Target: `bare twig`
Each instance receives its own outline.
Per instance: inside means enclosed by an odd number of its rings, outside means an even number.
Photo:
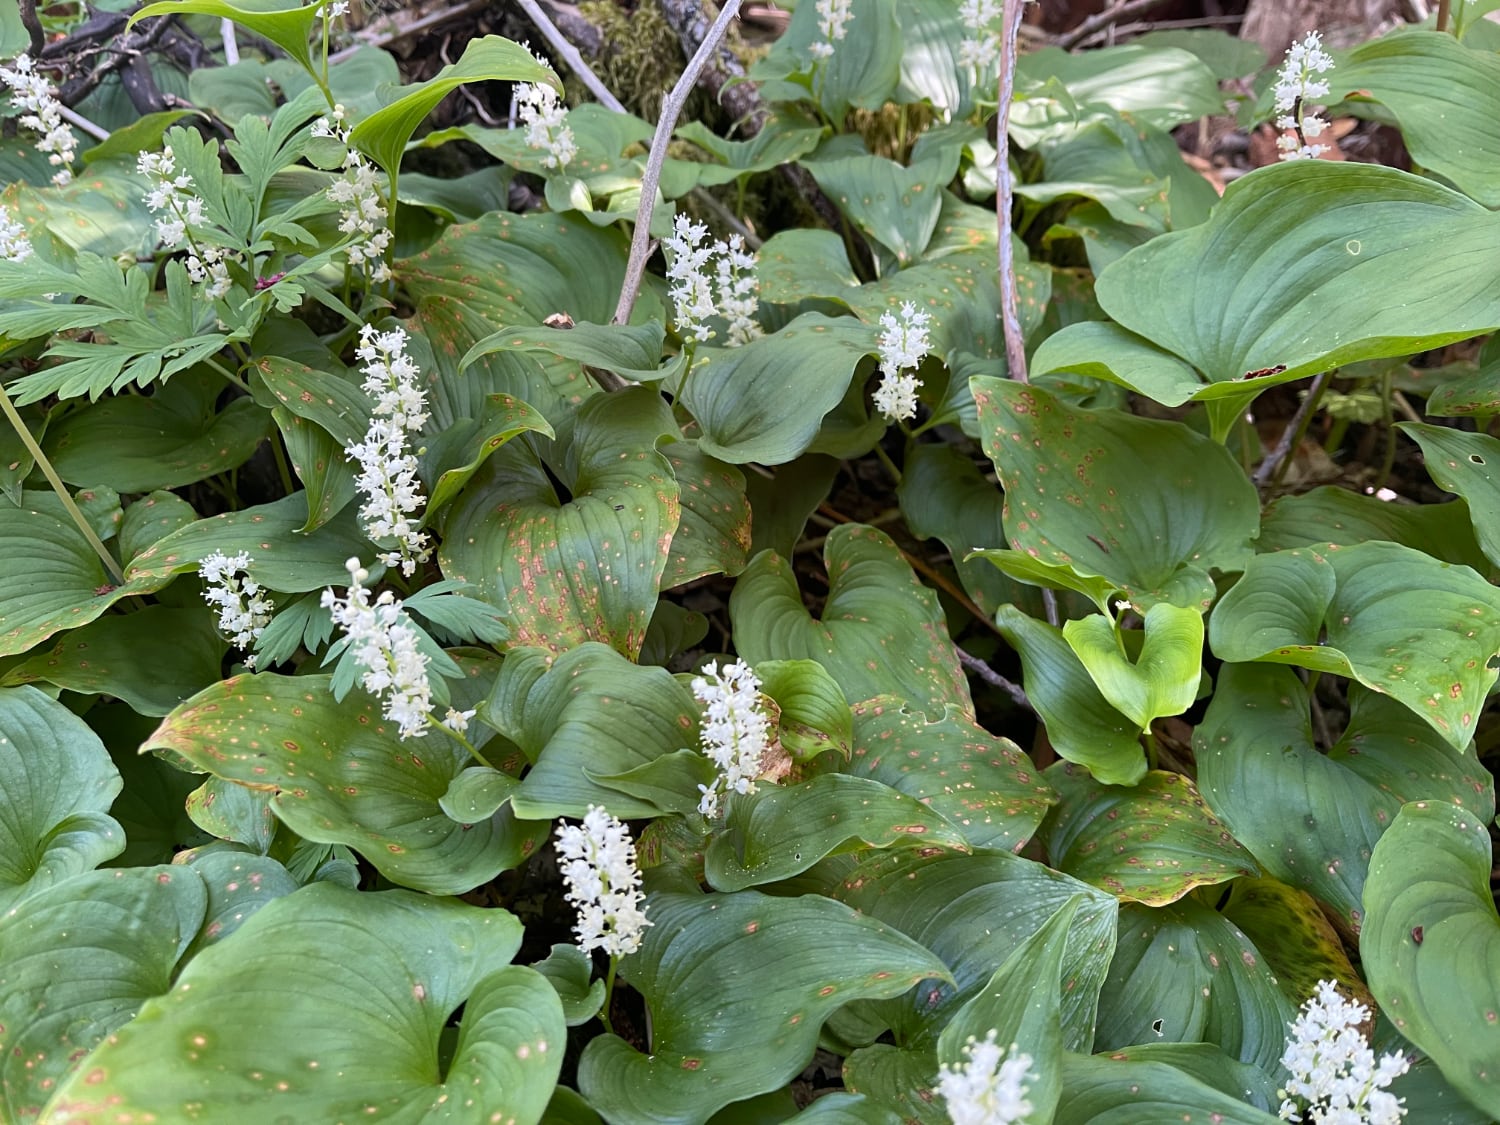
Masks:
[[[624,280],[613,321],[616,325],[628,322],[643,280],[646,264],[652,249],[649,227],[662,170],[675,124],[707,60],[716,50],[741,4],[741,0],[726,0],[719,14],[677,82],[664,100],[642,179],[641,196]]]
[[[39,58],[46,44],[45,34],[40,22],[36,7],[36,0],[20,0],[19,11],[22,22],[28,33],[31,46],[30,52],[33,58]]]
[[[1283,432],[1275,448],[1265,457],[1252,478],[1257,487],[1262,487],[1273,478],[1305,430],[1312,411],[1320,401],[1330,375],[1328,371],[1317,376],[1307,394],[1302,400]]]
[[[1028,382],[1027,365],[1018,309],[1018,297],[1011,226],[1011,213],[1013,205],[1013,184],[1009,166],[1009,148],[1008,125],[1013,94],[1017,52],[1017,35],[1022,16],[1023,0],[1004,0],[1002,37],[1003,45],[999,78],[999,99],[996,141],[996,166],[997,184],[996,207],[999,279],[1001,294],[1001,315],[1009,377],[1023,383]]]
[[[625,113],[625,108],[619,100],[603,83],[584,60],[580,52],[560,31],[535,0],[518,0],[519,4],[556,52],[583,83],[599,103],[616,113]]]
[[[1139,14],[1161,5],[1165,0],[1118,0],[1104,10],[1086,19],[1076,27],[1057,38],[1056,45],[1065,49],[1071,49],[1098,31],[1119,20]]]
[[[1104,43],[1111,35],[1117,40],[1132,37],[1143,33],[1160,30],[1187,29],[1244,24],[1245,17],[1242,13],[1167,20],[1149,20],[1111,26],[1097,31],[1075,46],[1080,49]]]
[[[955,644],[954,648],[960,663],[986,683],[1005,691],[1016,704],[1028,710],[1035,711],[1021,686],[1014,683],[993,670],[985,661]]]
[[[69,106],[59,104],[59,113],[68,122],[95,139],[102,142],[109,138],[110,132],[78,113]]]
[[[1448,27],[1451,5],[1451,0],[1439,0],[1435,24],[1436,30],[1440,32],[1446,31]]]
[[[489,8],[490,0],[464,0],[464,2],[436,11],[404,24],[398,24],[394,20],[380,25],[385,30],[368,29],[359,35],[360,42],[329,55],[330,66],[343,61],[355,55],[362,45],[384,47],[452,20]]]
[[[228,18],[221,19],[220,30],[226,65],[235,65],[240,61],[240,57],[234,21]]]

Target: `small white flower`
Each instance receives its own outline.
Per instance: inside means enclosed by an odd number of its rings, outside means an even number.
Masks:
[[[205,224],[204,201],[194,193],[194,182],[190,174],[177,172],[174,152],[169,144],[159,153],[141,152],[137,158],[137,171],[150,179],[151,185],[145,197],[146,206],[152,213],[165,212],[156,222],[159,241],[169,250],[190,239],[190,229]]]
[[[1329,146],[1311,143],[1328,128],[1328,122],[1316,112],[1310,110],[1307,105],[1329,95],[1329,82],[1313,77],[1333,69],[1333,59],[1322,49],[1320,35],[1315,30],[1289,48],[1274,84],[1276,127],[1283,131],[1277,141],[1281,160],[1312,159],[1329,150]]]
[[[211,300],[216,300],[226,295],[231,287],[231,281],[228,271],[226,253],[222,247],[204,245],[197,252],[188,254],[185,264],[190,280],[204,286],[204,295]]]
[[[526,139],[528,147],[547,152],[540,162],[546,167],[563,170],[578,152],[575,136],[567,122],[568,111],[553,88],[544,84],[525,83],[516,87],[515,94],[516,112],[527,127]]]
[[[271,620],[274,604],[262,591],[262,587],[249,576],[251,557],[246,551],[227,556],[220,550],[200,560],[199,575],[208,584],[203,593],[204,600],[219,610],[218,629],[229,636],[235,646],[246,650],[257,640]],[[252,654],[244,658],[246,668],[255,668],[256,657]]]
[[[470,722],[477,713],[476,709],[461,711],[450,706],[440,724],[457,733],[464,733],[468,728]]]
[[[367,323],[361,330],[361,342],[355,354],[365,363],[363,388],[373,401],[373,413],[364,440],[345,447],[346,456],[360,465],[355,484],[365,499],[359,514],[369,538],[376,542],[395,540],[395,549],[379,554],[380,562],[399,567],[408,578],[429,556],[428,536],[420,528],[420,514],[427,504],[410,439],[419,435],[427,419],[425,393],[417,383],[419,371],[405,351],[408,336],[402,328],[380,333]]]
[[[432,710],[431,687],[427,672],[429,658],[419,650],[417,632],[408,624],[400,601],[389,591],[384,591],[372,602],[364,585],[370,575],[354,557],[345,563],[351,577],[345,598],[338,598],[330,588],[323,591],[320,605],[329,610],[332,620],[348,635],[355,661],[364,669],[361,681],[364,689],[382,701],[384,717],[398,724],[400,738],[425,737]]]
[[[1003,13],[1003,4],[998,0],[966,0],[959,6],[959,15],[967,34],[960,46],[959,63],[984,72],[998,61],[1001,51],[1001,31],[998,25]]]
[[[0,204],[0,258],[17,263],[25,261],[33,252],[33,248],[22,224],[13,218],[4,206]]]
[[[1014,1044],[1010,1049],[1011,1058],[996,1042],[997,1030],[991,1029],[982,1041],[971,1037],[962,1049],[967,1060],[954,1069],[944,1063],[938,1076],[936,1090],[945,1100],[950,1121],[955,1125],[1013,1125],[1032,1112],[1033,1106],[1026,1098],[1033,1059],[1029,1055],[1016,1053]]]
[[[883,378],[874,396],[875,407],[891,421],[905,420],[915,416],[917,409],[917,392],[922,384],[914,372],[931,348],[928,327],[932,317],[909,301],[902,304],[899,319],[890,312],[883,313],[880,319],[882,330],[877,340]]]
[[[349,146],[350,131],[344,124],[346,112],[342,104],[336,104],[331,114],[317,119],[310,128],[311,137],[336,139],[346,146],[343,173],[327,190],[328,197],[340,205],[339,231],[352,239],[345,249],[349,264],[363,270],[372,281],[381,282],[389,279],[390,273],[385,257],[392,238],[378,171],[357,151]]]
[[[704,816],[715,817],[719,814],[721,796],[728,791],[748,794],[758,791],[754,780],[761,770],[761,760],[768,746],[769,720],[760,703],[760,681],[742,659],[720,669],[716,661],[704,666],[704,675],[693,679],[691,686],[695,698],[706,707],[700,735],[701,751],[714,762],[719,771],[712,785],[699,787],[702,795],[699,810]]]
[[[742,237],[734,234],[728,241],[708,241],[708,228],[680,212],[675,218],[673,233],[664,240],[668,263],[669,292],[674,304],[674,322],[680,336],[706,342],[716,335],[706,321],[716,315],[728,320],[728,346],[740,346],[764,333],[753,317],[758,307],[758,281],[754,273],[755,257],[746,251]]]
[[[13,91],[12,107],[22,111],[18,123],[42,135],[34,144],[37,151],[48,155],[49,163],[61,167],[52,180],[59,186],[68,184],[72,178],[71,168],[78,139],[62,116],[61,104],[51,83],[35,71],[33,61],[24,53],[14,59],[11,67],[0,67],[0,80]]]
[[[1278,1114],[1282,1120],[1320,1125],[1399,1125],[1406,1112],[1403,1102],[1385,1090],[1395,1078],[1409,1070],[1409,1062],[1400,1051],[1384,1055],[1377,1061],[1359,1026],[1371,1016],[1367,1007],[1341,995],[1334,980],[1322,980],[1290,1026],[1291,1034],[1281,1061],[1290,1076],[1285,1088],[1277,1092],[1284,1098]]]
[[[627,827],[600,806],[590,806],[581,826],[563,825],[557,829],[556,847],[561,861],[561,872],[567,887],[566,896],[579,912],[575,928],[578,946],[586,953],[598,948],[615,958],[639,950],[645,926],[651,925],[642,908],[641,876],[636,864],[636,849]]]
[[[336,0],[324,8],[320,14],[323,19],[330,22],[347,14],[349,7],[349,0]]]
[[[817,0],[815,7],[823,40],[809,45],[809,51],[817,58],[825,61],[833,55],[835,49],[833,44],[845,38],[848,25],[854,16],[851,0]]]

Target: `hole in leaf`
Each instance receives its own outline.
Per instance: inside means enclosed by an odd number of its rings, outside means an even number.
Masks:
[[[1472,464],[1481,465],[1485,465],[1485,459],[1480,455],[1471,453],[1468,457],[1468,459]]]

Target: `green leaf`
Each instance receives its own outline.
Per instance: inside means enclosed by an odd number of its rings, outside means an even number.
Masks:
[[[520,862],[536,848],[547,826],[519,820],[506,808],[481,822],[466,826],[448,818],[439,806],[451,783],[473,760],[457,742],[436,731],[422,739],[400,741],[393,725],[380,717],[379,702],[361,691],[335,703],[327,676],[286,677],[268,674],[236,677],[208,689],[170,713],[141,749],[172,752],[217,777],[251,787],[276,789],[271,808],[285,824],[307,840],[345,845],[357,851],[392,882],[437,894],[461,894]]]
[[[901,1125],[901,1118],[891,1111],[875,1104],[867,1099],[852,1094],[836,1092],[818,1097],[811,1105],[789,1120],[808,1125],[885,1125]]]
[[[942,202],[940,189],[951,178],[951,166],[945,171],[938,160],[921,161],[907,168],[882,156],[856,155],[803,162],[820,187],[858,229],[891,253],[899,267],[909,266],[922,256],[936,229]]]
[[[1354,95],[1348,106],[1358,115],[1360,103],[1367,99],[1381,103],[1394,116],[1414,164],[1442,177],[1487,207],[1500,206],[1500,177],[1494,173],[1500,150],[1489,124],[1500,111],[1500,99],[1493,94],[1500,82],[1500,62],[1492,52],[1469,49],[1449,33],[1403,29],[1402,33],[1383,36],[1358,46],[1330,72],[1331,97]]]
[[[1166,1062],[1131,1060],[1128,1051],[1096,1056],[1064,1055],[1061,1076],[1062,1092],[1053,1125],[1159,1125],[1166,1121],[1192,1121],[1199,1119],[1219,1125],[1275,1125],[1279,1118],[1245,1103],[1242,1095],[1225,1094]]]
[[[1108,702],[1143,729],[1147,729],[1155,719],[1182,714],[1196,701],[1201,676],[1204,633],[1203,617],[1197,609],[1186,609],[1163,602],[1151,606],[1144,614],[1144,636],[1136,660],[1131,659],[1111,618],[1095,615],[1064,623],[1063,635]]]
[[[168,534],[197,520],[197,514],[189,503],[170,492],[156,491],[134,501],[125,510],[118,532],[118,544],[120,556],[127,561],[133,560],[139,553]]]
[[[277,823],[270,805],[273,791],[252,789],[212,776],[190,794],[185,801],[185,811],[194,824],[216,838],[245,845],[257,854],[266,854],[270,849],[277,830]]]
[[[0,820],[0,908],[6,907],[33,893],[87,871],[120,853],[126,843],[121,826],[106,813],[123,786],[119,774],[100,740],[79,718],[32,686],[0,689],[0,788],[6,795],[6,816]]]
[[[985,377],[971,379],[986,451],[997,466],[1006,495],[1005,530],[1011,546],[1048,564],[1071,566],[1078,575],[1103,577],[1119,586],[1142,613],[1161,600],[1186,608],[1206,609],[1216,594],[1208,569],[1240,569],[1260,523],[1257,491],[1228,451],[1180,423],[1140,418],[1121,412],[1093,412],[1074,409],[1038,387]]]
[[[1198,58],[1177,47],[1146,47],[1133,43],[1073,54],[1053,46],[1027,53],[1017,63],[1017,80],[1029,83],[1060,82],[1079,107],[1100,104],[1130,114],[1149,125],[1168,130],[1182,123],[1224,111],[1224,99],[1214,75]],[[1022,145],[1032,145],[1028,132],[1039,124],[1039,111],[1046,112],[1045,102],[1029,99],[1018,103],[1015,115],[1015,134]]]
[[[996,617],[997,628],[1021,658],[1024,685],[1029,699],[1046,727],[1049,740],[1060,757],[1088,768],[1097,781],[1112,785],[1135,785],[1146,773],[1145,755],[1139,740],[1140,728],[1109,704],[1059,629],[1029,616],[1013,606],[1002,606]]]
[[[687,687],[661,668],[639,666],[603,644],[585,642],[557,656],[540,649],[515,649],[506,657],[485,713],[534,763],[511,800],[519,815],[540,819],[561,816],[583,817],[590,804],[605,804],[613,814],[625,819],[658,815],[664,810],[611,787],[603,777],[622,774],[675,751],[696,744],[700,708]]]
[[[554,944],[548,957],[533,966],[550,982],[562,1003],[565,1020],[569,1027],[579,1026],[591,1020],[601,1009],[605,996],[605,981],[593,978],[592,960],[575,945]]]
[[[48,651],[35,653],[0,676],[0,685],[43,682],[86,695],[109,695],[120,699],[143,715],[163,716],[185,699],[219,679],[225,646],[205,609],[176,609],[152,604],[130,614],[104,617],[60,637]],[[161,645],[163,637],[171,637],[171,644]]]
[[[661,365],[665,331],[661,323],[653,320],[643,324],[621,325],[576,322],[566,326],[519,326],[503,329],[477,341],[458,363],[465,368],[479,357],[505,350],[545,352],[615,373],[628,380],[649,381],[675,376],[679,364]]]
[[[1021,582],[1050,589],[1072,591],[1090,599],[1102,614],[1110,614],[1118,587],[1111,581],[1095,576],[1081,575],[1070,566],[1045,563],[1021,551],[1006,549],[980,549],[970,553],[969,558],[987,561],[1004,574]],[[1038,605],[1034,616],[1040,616],[1042,606]]]
[[[692,120],[678,126],[674,135],[690,142],[712,155],[720,163],[707,165],[695,162],[692,166],[700,185],[711,186],[733,182],[753,173],[770,171],[805,155],[816,148],[823,135],[823,128],[810,118],[784,111],[768,117],[753,136],[743,141],[732,141],[716,134],[700,121]]]
[[[1118,944],[1100,997],[1097,1048],[1105,1051],[1145,1042],[1208,1042],[1217,1044],[1233,1058],[1274,1072],[1284,1048],[1287,1025],[1295,1015],[1294,1007],[1262,962],[1258,950],[1240,930],[1215,911],[1190,898],[1157,909],[1126,902],[1120,909]]]
[[[544,464],[530,449],[513,443],[490,457],[449,511],[439,559],[445,576],[476,586],[479,596],[505,611],[515,646],[541,646],[559,653],[589,640],[602,641],[633,657],[638,653],[659,594],[671,539],[680,518],[679,488],[667,459],[653,447],[660,436],[676,430],[666,403],[654,389],[641,388],[609,396],[597,396],[580,408],[565,462]]]
[[[1114,897],[1039,864],[1005,852],[945,853],[933,856],[902,851],[874,854],[855,866],[841,866],[833,894],[869,918],[891,925],[931,950],[951,968],[954,984],[930,985],[873,1008],[894,1029],[898,1045],[933,1040],[958,1006],[984,988],[993,974],[1020,945],[1077,895],[1083,900],[1070,926],[1063,971],[1072,986],[1062,999],[1063,1036],[1068,1050],[1088,1049],[1093,1040],[1098,994],[1113,952],[1117,905]]]
[[[1458,193],[1412,175],[1376,165],[1293,160],[1259,170],[1232,183],[1207,223],[1156,238],[1110,265],[1098,278],[1095,294],[1104,310],[1124,331],[1142,338],[1124,352],[1124,371],[1112,356],[1121,334],[1074,324],[1055,339],[1091,333],[1093,348],[1069,348],[1069,370],[1112,379],[1171,406],[1192,399],[1213,400],[1216,433],[1222,437],[1243,406],[1267,388],[1360,360],[1412,354],[1489,331],[1500,325],[1500,285],[1487,266],[1500,246],[1500,217]],[[1165,354],[1153,364],[1143,357],[1153,345]],[[1432,245],[1454,245],[1454,253],[1435,257]],[[1197,371],[1197,386],[1173,356]],[[1455,285],[1465,298],[1451,300]]]
[[[0,915],[0,946],[5,954],[0,967],[0,1112],[11,1122],[35,1121],[53,1091],[83,1064],[88,1053],[134,1015],[143,1002],[172,988],[173,970],[199,928],[208,906],[204,883],[194,872],[173,865],[88,873],[50,887]]]
[[[1485,574],[1490,564],[1476,542],[1467,503],[1409,505],[1389,503],[1333,486],[1324,486],[1300,495],[1282,497],[1270,503],[1263,513],[1261,534],[1255,545],[1261,553],[1331,543],[1349,548],[1367,540],[1389,540],[1425,552],[1444,561],[1471,567]]]
[[[290,413],[314,423],[331,435],[341,448],[364,439],[372,413],[372,403],[355,376],[328,357],[317,367],[276,356],[268,356],[260,359],[255,368],[259,380]]]
[[[499,36],[488,35],[468,41],[459,62],[445,66],[431,79],[404,87],[401,96],[356,124],[350,135],[350,144],[368,155],[390,174],[397,172],[407,143],[428,115],[452,91],[469,82],[488,81],[533,82],[547,85],[562,93],[561,83],[551,69],[539,61],[525,47]]]
[[[1061,761],[1046,771],[1045,778],[1059,791],[1059,803],[1049,816],[1045,831],[1046,853],[1056,868],[1126,900],[1157,907],[1179,900],[1196,886],[1210,886],[1259,872],[1249,852],[1233,838],[1204,802],[1192,780],[1178,773],[1152,770],[1133,788],[1099,785],[1080,767]]]
[[[1496,681],[1500,668],[1489,667],[1490,657],[1500,649],[1500,594],[1472,570],[1442,563],[1420,551],[1386,542],[1365,542],[1349,548],[1302,549],[1257,556],[1247,564],[1244,575],[1216,606],[1209,631],[1213,652],[1223,660],[1286,663],[1351,677],[1373,690],[1390,695],[1420,715],[1456,749],[1464,749],[1472,737],[1485,696]]]
[[[50,1103],[47,1120],[83,1124],[102,1100],[120,1113],[175,1118],[184,1104],[233,1105],[245,1121],[286,1115],[302,1121],[357,1120],[381,1114],[414,1123],[448,1121],[460,1105],[471,1119],[539,1120],[561,1067],[566,1030],[556,992],[534,969],[506,964],[520,943],[521,927],[510,913],[396,891],[362,894],[319,882],[264,906],[230,938],[207,948],[191,961],[169,993],[146,1004],[140,1015],[95,1052]],[[443,1065],[442,1031],[460,1005],[464,1012],[450,1061]]]
[[[184,853],[177,863],[188,866],[199,873],[207,890],[207,908],[202,926],[184,956],[184,961],[190,959],[203,949],[228,938],[265,905],[298,889],[299,883],[282,864],[270,857],[227,850],[215,851],[200,849]]]
[[[1368,919],[1360,940],[1360,952],[1373,994],[1404,1036],[1437,1063],[1447,1081],[1491,1116],[1500,1116],[1500,1079],[1493,1062],[1500,1053],[1500,1025],[1494,1017],[1500,1006],[1500,924],[1490,887],[1492,849],[1487,822],[1462,808],[1434,801],[1406,804],[1373,851],[1364,899]]]
[[[795,75],[811,75],[811,94],[829,120],[842,121],[850,107],[877,109],[894,96],[900,77],[902,42],[895,0],[870,0],[860,10],[860,21],[849,21],[832,57],[818,61],[808,49],[811,44],[825,40],[816,10],[794,11],[792,19],[770,55],[750,69],[750,78],[757,81],[780,79]],[[800,84],[782,83],[788,93],[776,100],[801,99]]]
[[[436,513],[459,493],[489,456],[514,438],[525,432],[534,432],[550,437],[555,436],[551,426],[541,414],[525,402],[505,394],[487,395],[478,419],[460,419],[430,437],[422,460],[427,476],[434,480],[423,523],[430,523]]]
[[[1314,747],[1306,688],[1288,667],[1242,664],[1222,668],[1216,694],[1194,738],[1200,785],[1209,804],[1270,874],[1315,896],[1347,932],[1358,933],[1363,919],[1361,900],[1371,850],[1406,800],[1438,800],[1461,804],[1482,820],[1494,815],[1494,781],[1470,751],[1459,751],[1396,700],[1351,686],[1349,726],[1325,756]]]
[[[640,1053],[618,1037],[606,1034],[589,1041],[579,1065],[579,1086],[588,1100],[616,1125],[700,1123],[726,1104],[782,1087],[812,1058],[821,1026],[833,1011],[854,999],[896,996],[924,979],[948,979],[944,964],[921,946],[877,922],[823,897],[775,898],[747,891],[731,895],[659,894],[648,899],[649,927],[641,950],[622,962],[623,975],[644,996],[651,1025],[650,1055]]]
[[[829,750],[837,752],[839,761],[848,761],[853,745],[853,719],[849,705],[839,685],[822,665],[812,660],[763,661],[755,670],[762,682],[761,693],[771,698],[779,711],[775,739],[795,761],[806,762]]]
[[[941,719],[929,722],[925,715],[908,709],[899,698],[886,696],[868,700],[855,706],[855,750],[845,772],[875,779],[923,803],[959,827],[970,846],[1019,852],[1038,827],[1057,796],[1019,747],[1008,739],[993,736],[968,717],[951,709]]]
[[[779,881],[801,873],[828,855],[863,850],[907,847],[968,851],[965,839],[955,826],[917,800],[872,779],[831,773],[791,786],[764,784],[755,795],[730,794],[725,829],[716,835],[705,854],[705,876],[710,886],[719,891],[735,891]]]
[[[849,317],[831,318],[819,313],[804,313],[779,331],[736,348],[699,350],[700,360],[686,377],[681,401],[703,429],[700,447],[709,454],[735,464],[758,462],[773,465],[789,462],[810,448],[824,416],[842,401],[858,365],[875,350],[874,333],[858,321]]]
[[[855,702],[893,693],[926,712],[943,713],[950,705],[964,715],[973,715],[967,683],[954,651],[937,597],[921,584],[892,541],[881,531],[857,525],[842,525],[828,534],[823,561],[831,580],[820,619],[815,620],[804,606],[790,562],[770,551],[758,555],[738,580],[729,604],[737,650],[752,665],[775,659],[814,659],[828,669],[850,701]]]
[[[308,41],[326,5],[320,3],[288,7],[277,0],[261,0],[242,5],[231,4],[221,0],[160,0],[136,11],[131,18],[131,24],[148,17],[193,14],[229,19],[279,47],[311,73],[316,73]]]
[[[673,538],[662,585],[670,589],[712,574],[736,575],[744,569],[751,543],[751,509],[746,493],[746,477],[740,470],[704,453],[696,440],[671,443],[663,449],[678,483],[682,514]]]
[[[1428,473],[1439,487],[1459,495],[1467,504],[1479,545],[1491,563],[1500,567],[1500,482],[1490,464],[1500,467],[1500,441],[1481,433],[1472,434],[1446,427],[1404,421],[1397,427],[1413,438],[1421,448]]]
[[[1293,997],[1311,997],[1320,980],[1336,980],[1345,992],[1373,1007],[1373,999],[1354,969],[1339,934],[1318,902],[1310,894],[1272,878],[1238,878],[1230,887],[1229,900],[1222,905],[1224,916],[1246,934],[1259,950],[1269,971],[1281,981],[1286,992]]]

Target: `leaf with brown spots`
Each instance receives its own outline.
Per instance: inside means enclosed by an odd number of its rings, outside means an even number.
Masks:
[[[925,979],[948,980],[947,968],[929,951],[886,926],[819,895],[785,898],[746,891],[727,895],[663,893],[648,898],[649,927],[640,951],[621,962],[621,974],[643,996],[650,1015],[650,1054],[643,1054],[616,1036],[604,1034],[589,1041],[579,1065],[579,1088],[591,1104],[617,1125],[698,1125],[727,1104],[783,1087],[811,1060],[825,1019],[851,1000],[896,996]]]
[[[745,488],[745,476],[740,470],[701,451],[696,441],[680,441],[662,448],[677,478],[682,510],[681,518],[673,540],[662,585],[669,589],[711,574],[738,575],[745,567],[751,542],[751,511]]]
[[[203,949],[184,969],[169,992],[147,1002],[141,1013],[86,1059],[49,1105],[46,1120],[63,1125],[97,1122],[102,1109],[138,1120],[182,1120],[184,1105],[233,1106],[240,1121],[327,1122],[387,1119],[426,1125],[457,1119],[539,1121],[558,1077],[566,1034],[561,1004],[551,985],[532,968],[507,964],[520,945],[521,926],[510,912],[402,891],[357,892],[318,882],[265,905],[227,939]],[[452,1044],[444,1030],[461,1007],[464,1011]]]
[[[1344,548],[1332,546],[1281,551],[1257,556],[1246,566],[1244,575],[1214,608],[1209,635],[1213,653],[1225,661],[1288,664],[1349,677],[1404,704],[1431,725],[1455,750],[1463,750],[1472,739],[1488,693],[1500,674],[1493,657],[1500,649],[1500,592],[1468,567],[1448,565],[1423,552],[1388,542],[1371,541]]]
[[[1280,1118],[1246,1101],[1247,1093],[1274,1089],[1259,1068],[1244,1068],[1257,1080],[1253,1085],[1239,1084],[1230,1093],[1200,1078],[1233,1073],[1233,1058],[1217,1062],[1164,1053],[1160,1059],[1148,1049],[1136,1048],[1089,1056],[1066,1053],[1061,1061],[1060,1083],[1062,1091],[1053,1125],[1162,1125],[1163,1121],[1191,1125],[1278,1125]]]
[[[1019,851],[1031,837],[1057,796],[1033,763],[1013,742],[990,734],[967,717],[950,711],[935,722],[907,708],[899,698],[886,696],[869,700],[855,706],[854,754],[845,772],[878,780],[924,803],[959,827],[970,846]]]
[[[1306,688],[1290,669],[1268,665],[1226,665],[1221,671],[1215,696],[1194,739],[1199,787],[1212,809],[1272,876],[1306,891],[1326,906],[1336,925],[1350,935],[1359,933],[1363,919],[1362,899],[1371,850],[1407,800],[1441,800],[1461,805],[1483,820],[1495,815],[1494,781],[1471,751],[1456,752],[1436,731],[1393,699],[1350,685],[1350,722],[1337,744],[1324,755],[1315,747]]]
[[[1130,902],[1121,904],[1116,952],[1100,996],[1096,1051],[1103,1052],[1147,1042],[1211,1042],[1219,1045],[1233,1058],[1274,1073],[1284,1048],[1287,1027],[1296,1009],[1265,964],[1256,946],[1225,917],[1190,897],[1168,906],[1153,908]]]
[[[1235,879],[1229,889],[1229,899],[1223,906],[1223,915],[1242,930],[1259,949],[1269,970],[1281,981],[1289,995],[1300,1001],[1313,996],[1320,980],[1335,980],[1344,994],[1371,1007],[1375,1001],[1353,967],[1340,936],[1317,901],[1306,892],[1269,877]]]
[[[814,659],[828,669],[849,700],[856,702],[887,694],[907,699],[912,707],[940,715],[950,706],[963,715],[974,713],[967,682],[948,636],[946,621],[936,595],[919,581],[893,542],[881,531],[859,525],[841,525],[828,536],[824,557],[830,588],[819,619],[815,619],[804,605],[790,563],[772,551],[760,553],[740,577],[731,599],[730,610],[738,652],[751,664],[780,659]]]
[[[680,512],[679,488],[668,460],[654,448],[661,435],[676,432],[668,406],[655,390],[639,388],[590,400],[580,409],[567,452],[536,454],[530,446],[512,442],[490,458],[452,504],[438,558],[446,577],[467,582],[507,616],[514,647],[537,646],[561,653],[589,640],[605,642],[631,658],[638,654],[658,598]]]
[[[1180,899],[1196,886],[1212,885],[1259,873],[1256,861],[1209,809],[1190,779],[1167,771],[1151,771],[1134,787],[1100,785],[1081,767],[1062,761],[1047,770],[1046,777],[1061,796],[1045,827],[1046,853],[1055,867],[1126,900],[1158,907]]]
[[[392,882],[437,894],[462,894],[519,863],[538,846],[548,826],[519,820],[507,805],[477,824],[460,824],[445,815],[440,805],[451,784],[473,760],[457,742],[437,732],[420,739],[399,740],[395,726],[381,717],[378,701],[361,691],[351,692],[340,704],[333,701],[327,676],[286,677],[268,673],[236,677],[207,689],[170,713],[141,749],[175,753],[205,772],[248,787],[275,790],[271,808],[282,821],[307,840],[345,845],[358,852]]]
[[[0,915],[0,1096],[0,1118],[16,1124],[39,1120],[49,1099],[97,1045],[135,1015],[142,1003],[171,989],[174,969],[201,926],[209,900],[200,874],[180,866],[153,866],[90,872],[45,889]]]

